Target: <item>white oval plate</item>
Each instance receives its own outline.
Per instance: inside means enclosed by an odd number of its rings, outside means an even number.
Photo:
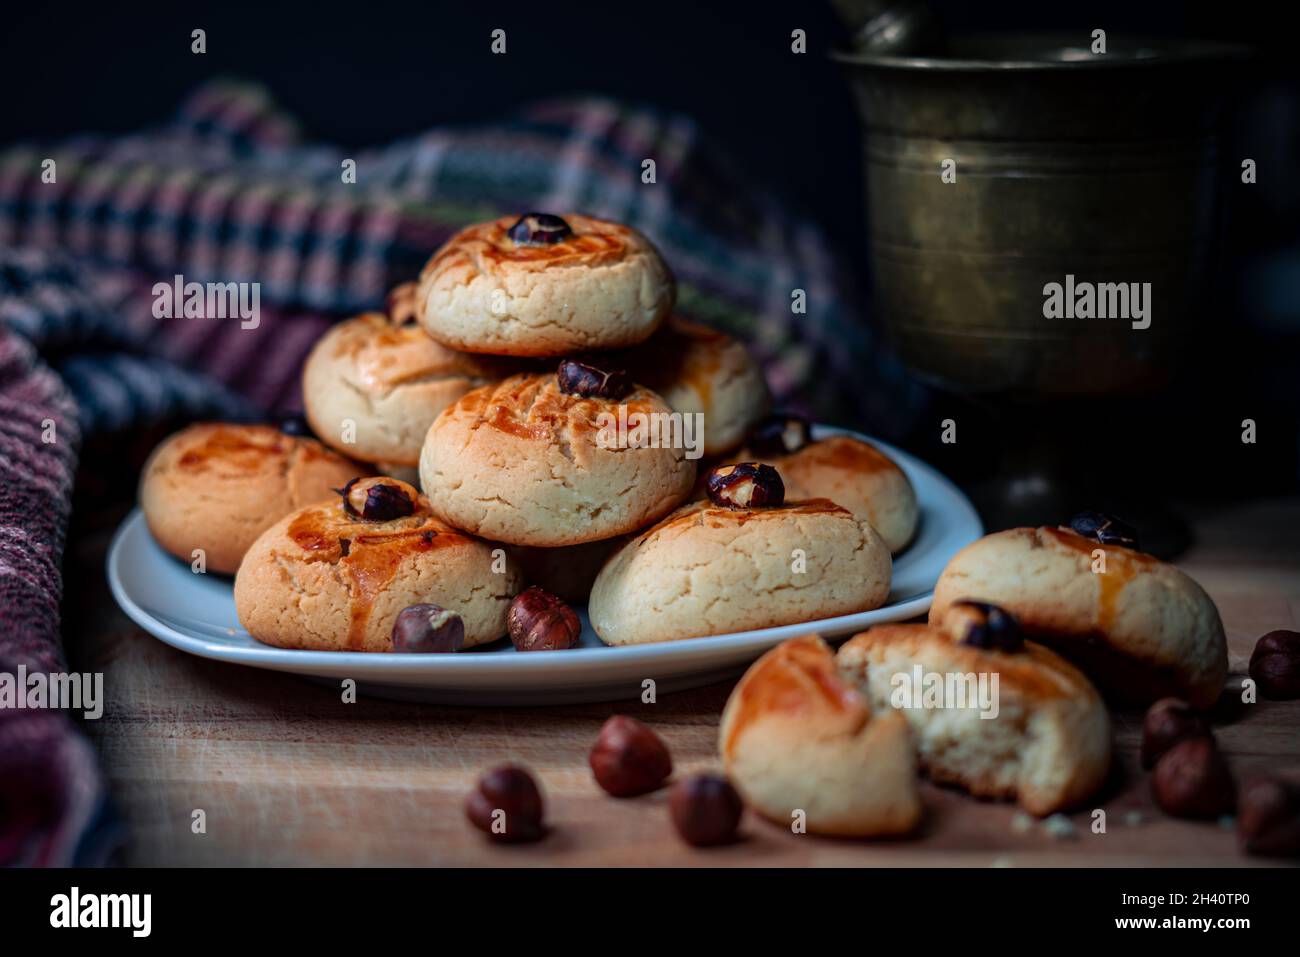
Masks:
[[[307,651],[275,648],[255,641],[238,623],[229,577],[192,574],[189,566],[163,551],[151,537],[140,509],[134,510],[117,530],[107,558],[107,575],[115,600],[138,626],[171,646],[202,657],[293,673],[331,683],[352,677],[362,692],[388,697],[474,705],[536,705],[638,698],[644,679],[654,679],[658,693],[707,684],[732,675],[769,648],[790,637],[815,631],[827,638],[852,634],[874,624],[912,618],[928,611],[937,578],[954,553],[983,534],[981,523],[969,501],[950,481],[918,459],[877,440],[868,439],[891,455],[907,474],[916,491],[920,508],[919,533],[908,549],[894,560],[892,588],[888,603],[880,609],[806,623],[650,645],[605,647],[591,630],[584,608],[579,609],[584,628],[579,647],[561,652],[517,653],[508,640],[455,655]],[[818,437],[845,431],[818,427]]]

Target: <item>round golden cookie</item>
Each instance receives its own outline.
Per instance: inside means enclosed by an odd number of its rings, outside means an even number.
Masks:
[[[287,435],[270,426],[200,422],[169,436],[153,450],[142,471],[139,495],[146,522],[155,540],[168,552],[187,562],[193,561],[196,548],[205,552],[206,570],[233,575],[249,547],[263,531],[294,509],[333,496],[332,490],[357,476],[371,474],[367,467],[339,456],[313,439]]]
[[[906,721],[889,709],[872,708],[866,697],[838,676],[830,647],[816,634],[790,639],[763,655],[748,670],[729,697],[721,719],[719,749],[727,774],[750,805],[767,818],[787,827],[801,817],[810,833],[854,837],[893,836],[909,833],[920,820],[922,810],[916,782],[916,758]]]
[[[811,442],[786,456],[745,458],[774,466],[785,483],[787,498],[827,498],[850,510],[859,520],[869,522],[885,541],[892,553],[898,554],[911,542],[918,524],[918,505],[914,489],[902,469],[884,453],[871,444],[849,436],[832,436]]]
[[[510,216],[464,229],[449,240],[426,265],[420,277],[418,308],[426,332],[449,348],[471,352],[518,356],[560,356],[584,351],[632,346],[647,339],[661,324],[675,303],[675,282],[655,248],[642,234],[628,227],[577,214],[563,216],[572,234],[555,243],[518,243],[508,235],[519,217]]]
[[[1014,799],[1026,810],[1040,816],[1075,807],[1096,792],[1105,781],[1110,767],[1111,742],[1109,718],[1099,693],[1079,670],[1042,645],[1027,640],[1015,653],[962,644],[963,633],[952,625],[961,606],[955,606],[943,626],[894,624],[876,626],[845,643],[835,657],[840,676],[866,695],[877,712],[896,710],[907,718],[923,768],[935,782],[959,785],[978,797]]]
[[[382,464],[384,470],[416,466],[428,426],[449,405],[469,391],[508,373],[503,363],[446,348],[433,340],[415,323],[397,324],[381,313],[368,313],[335,325],[318,341],[305,362],[302,379],[305,413],[315,433],[329,445],[363,461]]]
[[[847,510],[826,500],[812,500],[765,508],[735,509],[699,502],[689,504],[627,542],[601,569],[591,591],[588,609],[593,628],[605,644],[624,645],[678,640],[812,621],[869,610],[881,606],[889,594],[892,566],[889,550],[870,526],[859,522]]]
[[[686,498],[694,481],[695,467],[680,447],[620,447],[630,439],[626,425],[630,416],[671,412],[659,396],[639,386],[621,400],[579,397],[561,392],[555,373],[519,375],[468,393],[443,413],[429,429],[420,461],[420,484],[443,520],[484,537],[513,544],[555,547],[607,539],[639,528],[669,512]]]
[[[727,334],[679,317],[673,317],[645,343],[627,354],[628,369],[634,379],[659,393],[674,411],[685,414],[700,414],[703,418],[703,436],[700,450],[705,457],[723,455],[739,446],[751,427],[770,410],[771,398],[762,371],[743,344]]]
[[[937,581],[929,620],[940,623],[955,600],[970,599],[991,602],[1014,613],[1029,636],[1055,650],[1081,668],[1101,689],[1128,703],[1147,704],[1166,696],[1183,697],[1197,709],[1207,709],[1217,701],[1228,672],[1226,640],[1216,605],[1199,585],[1180,570],[1149,555],[1113,544],[1102,545],[1067,528],[1045,527],[1012,529],[988,535],[956,553]]]
[[[340,497],[295,511],[267,530],[249,550],[235,580],[234,595],[240,623],[259,641],[280,647],[312,650],[392,652],[392,628],[400,611],[413,604],[434,603],[460,615],[464,624],[464,648],[487,643],[504,636],[509,602],[522,589],[522,576],[503,550],[448,526],[433,515],[427,500],[406,483],[382,477],[357,484],[362,491],[370,483],[385,483],[400,489],[414,507],[410,514],[376,522],[347,512]]]

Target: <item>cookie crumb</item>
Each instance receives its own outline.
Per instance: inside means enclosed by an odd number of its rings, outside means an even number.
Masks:
[[[1018,811],[1013,816],[1011,820],[1011,828],[1013,832],[1020,834],[1027,833],[1035,827],[1036,822],[1034,818],[1028,814],[1022,811]]]
[[[1073,839],[1076,835],[1076,828],[1069,818],[1062,814],[1053,814],[1043,822],[1043,830],[1051,837],[1056,840]]]

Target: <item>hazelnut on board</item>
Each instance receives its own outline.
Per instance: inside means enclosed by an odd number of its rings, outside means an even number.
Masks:
[[[1237,806],[1237,824],[1239,844],[1246,853],[1263,856],[1284,857],[1300,857],[1300,786],[1292,782],[1272,777],[1258,777],[1247,781],[1239,791]]]
[[[589,755],[589,762],[597,783],[608,793],[617,797],[628,797],[648,793],[661,787],[672,772],[672,761],[667,747],[660,737],[644,723],[628,716],[614,715],[605,722]]]
[[[1289,700],[1300,697],[1300,632],[1285,630],[1275,630],[1263,636],[1257,643],[1250,659],[1249,674],[1265,697],[1276,700]]]
[[[1191,737],[1209,737],[1212,732],[1207,721],[1185,701],[1175,698],[1164,698],[1153,703],[1144,717],[1141,747],[1141,764],[1144,769],[1151,769],[1160,757],[1178,742]]]
[[[1156,763],[1152,777],[1152,793],[1157,804],[1171,816],[1188,818],[1216,818],[1232,812],[1236,801],[1235,785],[1229,768],[1212,737],[1192,737],[1180,741],[1163,754]]]
[[[545,834],[542,797],[534,779],[525,769],[514,765],[504,765],[490,771],[481,778],[466,802],[466,814],[471,823],[494,840],[505,843],[521,843],[539,840]]]
[[[672,790],[669,801],[671,818],[681,837],[689,844],[699,847],[715,846],[734,842],[743,810],[743,803],[737,791],[725,777],[714,774],[697,774],[679,781]]]

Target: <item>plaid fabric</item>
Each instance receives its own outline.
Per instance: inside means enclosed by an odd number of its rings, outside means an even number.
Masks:
[[[332,320],[380,304],[389,287],[415,276],[434,248],[464,225],[523,209],[577,210],[634,224],[655,241],[679,279],[679,312],[730,331],[752,344],[780,403],[823,419],[897,435],[919,403],[919,391],[872,341],[850,287],[820,231],[746,184],[740,170],[706,145],[690,120],[595,99],[543,103],[492,127],[435,130],[385,147],[351,154],[301,141],[296,125],[257,87],[221,81],[199,88],[170,123],[126,137],[85,137],[0,152],[0,438],[0,476],[9,490],[34,484],[33,498],[7,498],[0,517],[0,671],[29,660],[48,668],[58,665],[59,571],[78,437],[181,417],[248,418],[299,407],[298,373],[306,352]],[[87,749],[61,716],[14,719],[0,710],[0,802],[58,809],[45,820],[25,816],[13,839],[0,835],[0,856],[58,864],[68,860],[103,788]],[[259,282],[261,324],[245,330],[237,319],[156,318],[152,288],[180,274],[186,282]],[[38,424],[51,416],[59,422],[59,443],[40,444]],[[343,160],[356,161],[356,184],[341,182]],[[790,309],[794,289],[806,292],[806,314]],[[656,162],[656,183],[642,183],[642,161]],[[29,770],[22,776],[7,773],[16,760]]]

